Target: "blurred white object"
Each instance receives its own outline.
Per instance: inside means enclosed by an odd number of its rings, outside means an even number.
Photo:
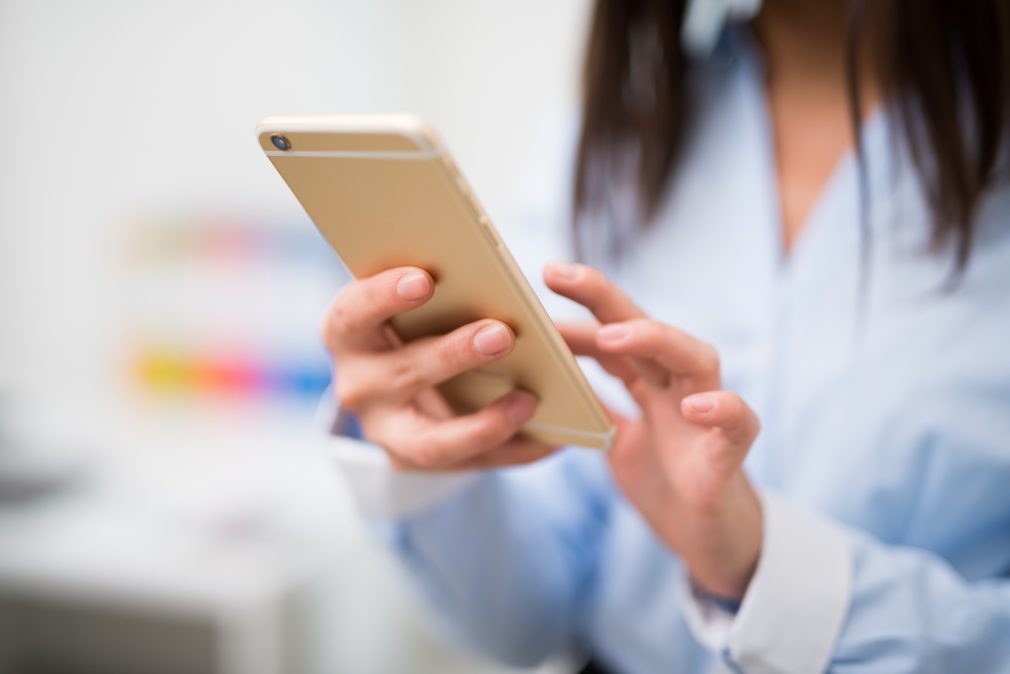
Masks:
[[[41,447],[6,441],[0,437],[0,503],[20,500],[50,492],[70,484],[84,473],[88,463],[83,453],[62,448]]]
[[[67,437],[52,425],[44,427],[25,422],[24,408],[18,408],[20,423],[16,423],[13,412],[15,408],[9,404],[0,408],[0,506],[53,492],[74,482],[84,474],[92,459],[87,447],[87,440],[81,437]]]

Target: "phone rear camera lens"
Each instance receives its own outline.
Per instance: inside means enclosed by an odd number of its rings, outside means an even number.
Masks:
[[[284,151],[288,151],[291,147],[291,143],[285,136],[277,134],[273,134],[270,139],[273,145],[278,149]]]

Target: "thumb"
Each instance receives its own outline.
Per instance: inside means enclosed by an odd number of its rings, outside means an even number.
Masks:
[[[681,403],[681,412],[687,420],[698,425],[718,430],[720,439],[715,449],[721,460],[730,463],[734,469],[741,464],[760,430],[760,423],[756,415],[737,394],[725,391],[712,391],[690,395],[684,398]]]

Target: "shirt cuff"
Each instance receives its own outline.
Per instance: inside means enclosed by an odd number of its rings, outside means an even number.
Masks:
[[[850,543],[842,528],[828,520],[796,508],[772,495],[765,493],[762,497],[764,516],[764,541],[759,563],[738,611],[734,614],[690,586],[685,573],[681,594],[684,617],[696,639],[737,669],[753,674],[809,674],[826,670],[849,606],[852,583],[852,553]]]
[[[333,437],[328,440],[339,469],[345,477],[349,491],[360,513],[367,518],[402,518],[420,513],[448,500],[479,478],[479,474],[471,472],[449,473],[417,473],[398,471],[392,467],[384,450],[374,444],[344,437]]]

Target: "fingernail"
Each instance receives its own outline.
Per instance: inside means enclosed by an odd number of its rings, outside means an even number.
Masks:
[[[492,323],[480,329],[473,337],[473,344],[477,351],[483,355],[488,356],[496,355],[506,349],[511,344],[511,336],[509,332],[503,325],[496,323]]]
[[[715,400],[713,396],[706,394],[695,394],[688,397],[684,400],[685,405],[693,412],[701,414],[705,414],[711,412],[715,406]]]
[[[417,301],[427,296],[430,287],[427,275],[419,271],[411,271],[403,275],[396,283],[396,292],[403,300],[410,301]]]
[[[578,265],[561,262],[552,262],[547,265],[548,273],[557,278],[569,280],[574,280],[580,274],[580,268]]]
[[[532,417],[537,405],[537,401],[535,397],[526,393],[519,393],[508,403],[508,413],[513,422],[519,424],[524,423]]]
[[[617,342],[622,340],[629,336],[631,331],[628,326],[621,324],[610,324],[602,327],[598,330],[597,335],[598,339],[605,342]]]

